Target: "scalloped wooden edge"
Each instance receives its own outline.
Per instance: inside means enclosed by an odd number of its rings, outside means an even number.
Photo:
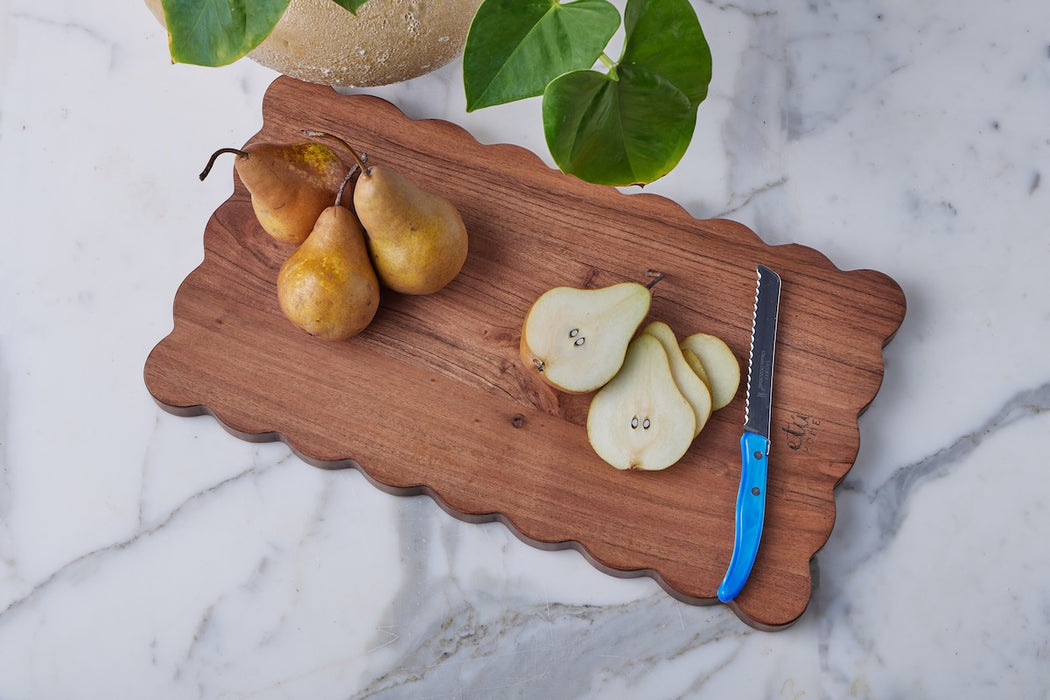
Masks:
[[[583,543],[575,540],[547,541],[531,537],[516,525],[513,518],[496,510],[481,514],[464,513],[451,506],[441,492],[423,484],[411,486],[395,486],[379,480],[363,465],[351,458],[328,460],[314,456],[279,431],[265,428],[238,427],[223,417],[222,411],[202,404],[178,405],[165,402],[150,389],[147,378],[147,387],[160,408],[174,415],[188,417],[208,415],[215,419],[228,433],[248,442],[283,442],[300,459],[316,468],[331,469],[356,468],[374,486],[387,493],[398,496],[429,495],[442,510],[467,523],[501,522],[518,538],[529,545],[545,550],[575,549],[595,568],[607,574],[622,578],[650,577],[666,592],[679,601],[693,605],[719,604],[718,598],[698,598],[686,595],[667,582],[658,570],[650,568],[620,569],[605,564]],[[883,273],[870,269],[842,270],[820,251],[794,243],[769,247],[755,231],[740,223],[726,219],[708,219],[734,229],[735,234],[770,249],[790,249],[813,264],[845,275],[876,276],[881,284],[895,288],[901,308],[900,318],[886,322],[885,335],[877,351],[879,362],[878,382],[867,393],[856,394],[855,435],[853,447],[844,468],[827,492],[831,510],[831,522],[824,535],[814,546],[807,559],[809,564],[831,536],[837,514],[834,490],[852,468],[860,448],[859,418],[875,399],[883,383],[885,364],[882,350],[891,341],[903,322],[906,309],[904,295],[898,284]],[[539,168],[554,172],[539,156],[525,148],[511,144],[486,144],[479,141],[463,127],[441,119],[412,119],[388,101],[369,95],[342,95],[330,87],[308,84],[283,76],[277,78],[266,92],[263,102],[264,127],[246,143],[259,139],[267,130],[266,119],[280,91],[287,87],[330,92],[332,98],[368,102],[375,108],[388,112],[392,118],[427,125],[430,129],[447,130],[455,138],[466,139],[489,152],[498,151],[504,159],[520,162],[524,168]],[[809,603],[792,620],[771,622],[758,619],[740,603],[747,598],[743,596],[727,605],[743,622],[759,630],[774,631],[791,627],[804,613]],[[619,192],[619,196],[637,198],[651,206],[674,211],[684,219],[701,223],[679,204],[659,194]],[[234,176],[235,191],[218,209],[244,198],[237,190],[242,187]],[[187,277],[183,284],[207,264],[210,253],[206,244],[205,259]],[[576,181],[578,188],[611,189]],[[812,592],[812,577],[807,573],[808,601]],[[154,347],[154,352],[178,329],[174,329]],[[173,323],[178,324],[178,318],[173,314]],[[181,284],[176,299],[183,289]]]

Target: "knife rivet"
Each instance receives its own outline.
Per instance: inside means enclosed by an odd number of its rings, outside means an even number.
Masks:
[[[757,496],[761,493],[760,489],[756,486],[751,489],[751,493],[753,496]]]
[[[762,451],[755,451],[754,456],[755,459],[761,459],[765,456],[764,455]]]

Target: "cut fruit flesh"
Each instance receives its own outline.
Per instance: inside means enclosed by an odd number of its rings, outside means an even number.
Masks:
[[[671,372],[670,363],[660,341],[648,334],[641,334],[629,344],[622,367],[613,379],[595,394],[591,402],[587,420],[588,440],[598,456],[617,469],[660,470],[671,466],[683,457],[695,437],[695,413],[675,382]]]
[[[694,372],[704,383],[710,391],[710,380],[704,367],[696,353],[689,349],[680,346],[684,358]]]
[[[735,396],[739,387],[741,374],[739,362],[726,343],[718,337],[703,333],[696,333],[681,340],[681,349],[694,353],[702,365],[708,377],[708,384],[711,393],[713,410],[721,409],[730,403]]]
[[[547,291],[534,302],[523,323],[520,350],[523,361],[540,372],[541,377],[556,388],[569,393],[586,393],[600,388],[614,377],[622,365],[628,344],[649,311],[651,300],[650,290],[638,283],[628,282],[597,289],[557,287]]]
[[[712,397],[707,385],[687,361],[672,329],[665,322],[655,321],[646,326],[642,332],[653,336],[660,342],[667,356],[672,376],[680,391],[693,408],[696,420],[694,437],[700,433],[712,413]]]

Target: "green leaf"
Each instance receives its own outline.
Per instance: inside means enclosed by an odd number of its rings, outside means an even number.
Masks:
[[[287,8],[288,0],[162,0],[169,36],[171,57],[174,62],[206,66],[220,66],[229,64],[246,55],[268,36]]]
[[[345,9],[354,14],[360,7],[364,5],[367,0],[331,0]]]
[[[661,76],[673,84],[686,95],[695,107],[705,99],[712,74],[712,59],[710,49],[692,5],[686,0],[629,0],[624,13],[626,37],[620,65],[630,65]]]
[[[554,0],[484,0],[477,11],[468,32],[463,55],[464,84],[468,111],[540,95],[551,80],[568,71],[591,68],[620,24],[619,11],[607,0],[578,0],[564,4]]]
[[[686,95],[669,82],[650,72],[635,72],[631,67],[621,66],[618,80],[594,71],[577,71],[560,76],[548,86],[543,99],[543,119],[548,148],[560,169],[589,182],[610,185],[648,184],[666,174],[680,159],[689,145],[696,119],[696,111]]]
[[[650,183],[672,170],[686,152],[694,131],[698,104],[705,98],[711,75],[711,53],[689,0],[628,0],[625,12],[625,40],[623,54],[617,66],[606,75],[590,70],[573,71],[554,79],[543,92],[543,123],[548,147],[559,168],[590,182],[619,186]]]

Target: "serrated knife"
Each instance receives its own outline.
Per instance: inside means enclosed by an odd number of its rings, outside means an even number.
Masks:
[[[717,593],[720,602],[730,602],[741,592],[750,574],[758,552],[764,521],[769,450],[774,360],[781,287],[781,280],[778,274],[764,265],[757,265],[758,278],[754,310],[748,373],[744,431],[741,438],[742,467],[736,506],[734,547],[727,571]]]

